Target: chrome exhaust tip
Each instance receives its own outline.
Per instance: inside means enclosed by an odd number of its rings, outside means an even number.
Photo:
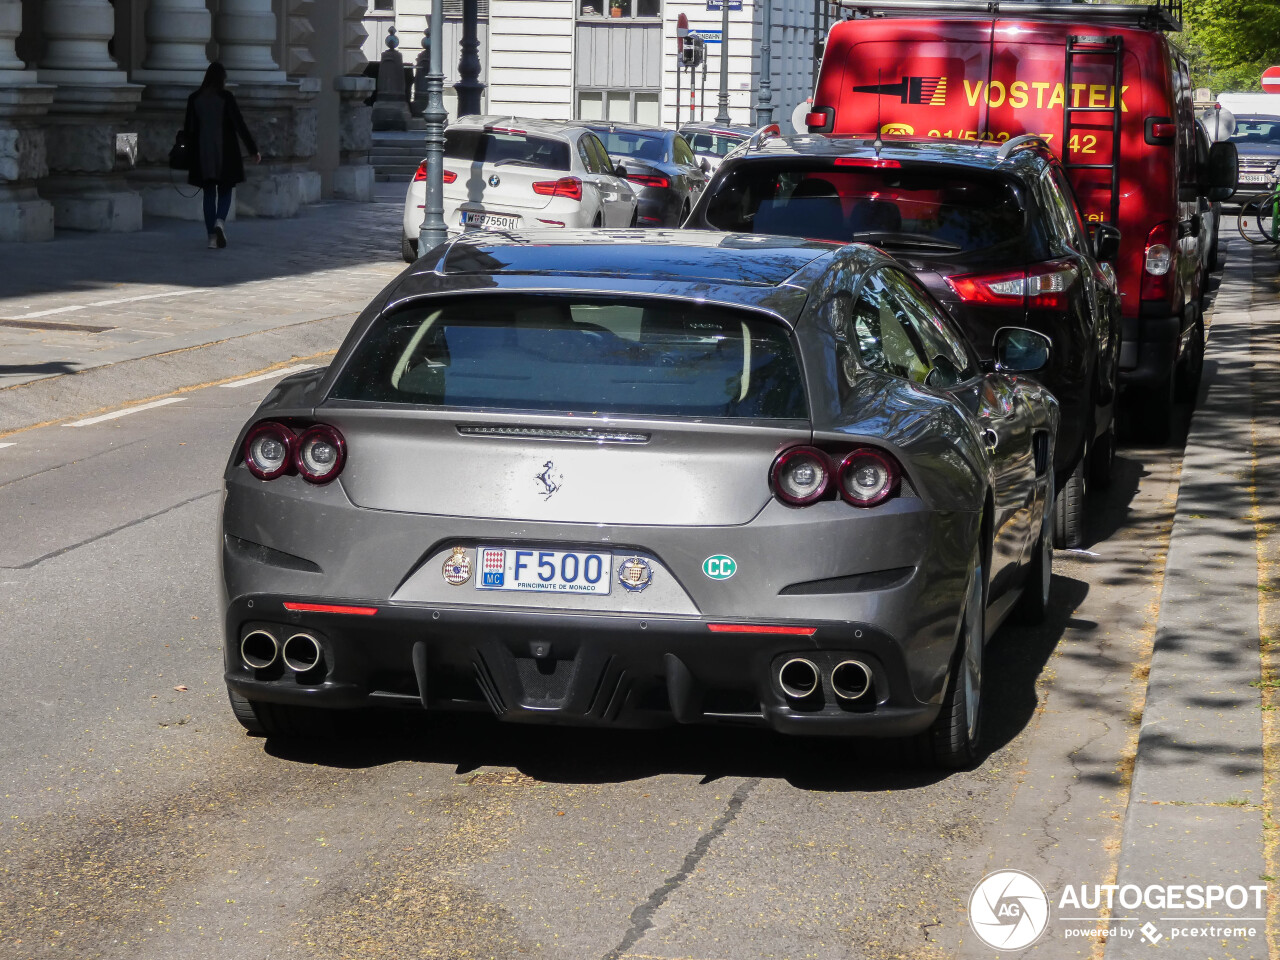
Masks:
[[[242,661],[252,669],[265,669],[274,664],[279,654],[279,645],[275,637],[268,631],[259,629],[250,632],[241,640],[240,649]]]
[[[297,673],[305,673],[322,664],[323,660],[323,651],[317,639],[308,633],[298,633],[289,637],[283,645],[283,663],[288,669]]]
[[[873,679],[870,669],[864,663],[854,660],[847,660],[840,663],[832,670],[831,677],[832,688],[837,697],[846,700],[857,700],[865,696],[872,687]]]
[[[818,689],[819,681],[819,672],[817,666],[810,660],[803,658],[793,658],[783,663],[777,674],[779,684],[785,695],[793,699],[802,699],[808,697]]]

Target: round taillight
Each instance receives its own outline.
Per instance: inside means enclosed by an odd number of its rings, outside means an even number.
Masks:
[[[263,480],[272,480],[284,474],[289,468],[294,452],[295,436],[289,428],[279,422],[265,421],[254,426],[246,437],[244,458],[247,467],[254,476]]]
[[[299,472],[306,481],[319,484],[331,481],[340,473],[345,460],[345,442],[341,434],[333,427],[326,425],[315,425],[305,430],[298,439],[295,447],[294,462]]]
[[[830,460],[822,451],[809,447],[797,447],[785,451],[775,460],[771,473],[771,484],[776,495],[787,504],[801,506],[815,502],[825,494],[828,488],[832,471]]]
[[[867,507],[881,503],[893,496],[899,488],[900,471],[896,461],[889,454],[870,448],[859,448],[848,454],[841,463],[837,473],[837,484],[842,498],[854,506]]]

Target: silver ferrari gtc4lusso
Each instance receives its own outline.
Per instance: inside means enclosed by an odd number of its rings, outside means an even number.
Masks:
[[[670,723],[757,723],[785,733],[912,737],[928,761],[951,767],[976,761],[987,638],[1015,607],[1032,620],[1044,612],[1051,570],[1052,453],[1058,417],[1056,401],[1026,373],[1048,362],[1048,340],[1023,328],[1002,329],[988,370],[927,291],[876,248],[708,231],[465,235],[426,254],[390,285],[357,320],[330,367],[281,380],[242,431],[226,471],[222,531],[226,679],[235,715],[250,731],[289,738],[329,730],[342,709],[395,704],[433,711],[485,709],[508,721],[630,726]]]

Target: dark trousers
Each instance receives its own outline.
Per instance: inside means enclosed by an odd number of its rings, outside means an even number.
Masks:
[[[233,195],[234,186],[230,184],[218,184],[210,181],[203,188],[203,205],[204,217],[208,233],[213,235],[215,221],[220,220],[225,221],[229,213]]]

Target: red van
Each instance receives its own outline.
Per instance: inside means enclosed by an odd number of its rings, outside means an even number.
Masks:
[[[808,124],[809,131],[1004,141],[1025,134],[1040,135],[1061,158],[1088,221],[1116,225],[1122,233],[1120,252],[1113,262],[1123,302],[1121,366],[1126,406],[1136,428],[1155,443],[1167,439],[1173,398],[1195,399],[1203,362],[1204,330],[1199,304],[1204,281],[1197,251],[1200,196],[1225,199],[1234,189],[1234,150],[1217,143],[1209,160],[1198,164],[1189,70],[1164,33],[1179,28],[1173,0],[1147,5],[1049,3],[1008,0],[881,0],[855,6],[855,18],[835,25],[828,38]]]

